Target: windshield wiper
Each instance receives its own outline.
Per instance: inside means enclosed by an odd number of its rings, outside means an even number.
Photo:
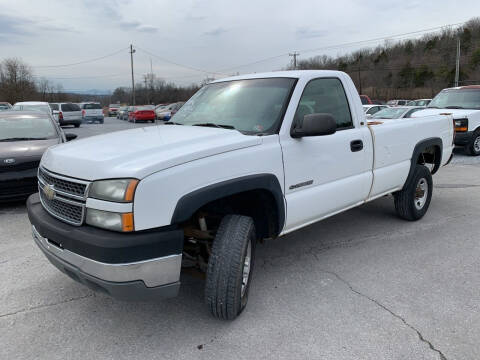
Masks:
[[[163,124],[165,125],[183,125],[183,124],[175,122],[169,121],[168,121]]]
[[[464,107],[460,106],[447,106],[444,108],[449,109],[464,109]]]
[[[194,124],[191,126],[196,126],[213,127],[227,129],[231,129],[235,130],[235,127],[231,125],[227,125],[212,123],[213,122],[209,122],[205,123],[200,123]]]
[[[35,138],[21,137],[18,137],[14,138],[10,138],[0,139],[0,141],[4,142],[11,141],[19,141],[36,140],[47,140],[47,138]]]

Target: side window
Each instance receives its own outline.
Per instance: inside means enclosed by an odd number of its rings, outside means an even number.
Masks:
[[[420,110],[423,110],[420,108],[415,108],[417,109],[412,109],[407,112],[404,117],[405,118],[409,118],[413,115],[412,114]]]
[[[295,126],[301,126],[305,115],[317,113],[327,113],[333,116],[337,124],[337,130],[353,127],[353,123],[347,98],[341,81],[337,78],[320,78],[310,81],[305,87],[295,114],[294,121]]]

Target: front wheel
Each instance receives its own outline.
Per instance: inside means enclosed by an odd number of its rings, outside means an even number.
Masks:
[[[471,141],[466,147],[466,149],[469,154],[473,156],[479,156],[480,154],[480,131],[476,131],[473,136]]]
[[[252,218],[239,215],[227,215],[222,219],[212,246],[212,250],[208,264],[205,291],[205,301],[212,315],[220,319],[229,320],[235,319],[246,307],[254,262],[256,240],[254,223]]]
[[[406,184],[402,190],[394,194],[394,201],[397,214],[402,218],[406,220],[413,221],[418,220],[424,216],[428,209],[432,197],[433,187],[432,176],[429,169],[426,166],[417,164],[414,170],[413,178]]]

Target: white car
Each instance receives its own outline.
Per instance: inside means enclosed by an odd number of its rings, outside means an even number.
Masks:
[[[19,102],[15,103],[11,110],[18,111],[40,111],[45,113],[52,114],[52,109],[49,104],[48,102],[30,101],[26,101],[28,102]]]
[[[162,120],[170,120],[172,116],[176,114],[180,108],[184,105],[184,102],[177,102],[168,105],[162,108],[158,108],[155,112],[157,119]]]
[[[71,103],[50,103],[50,107],[52,108],[54,117],[61,126],[72,125],[77,128],[81,126],[82,120],[82,112],[80,108],[77,104]]]
[[[416,99],[418,100],[413,100],[408,102],[406,105],[407,106],[420,106],[424,107],[428,106],[432,99]]]
[[[390,107],[386,105],[363,105],[363,108],[365,113],[368,119],[370,117],[381,110]]]
[[[402,106],[406,106],[407,104],[410,100],[389,100],[386,105],[391,106],[389,107]]]
[[[81,110],[82,118],[83,122],[98,122],[103,124],[104,122],[104,116],[102,106],[97,102],[90,102],[86,103],[80,103],[79,106]]]
[[[27,207],[35,242],[51,263],[77,281],[118,298],[141,300],[175,296],[179,290],[182,261],[206,273],[205,298],[209,310],[216,318],[231,319],[237,317],[247,304],[257,240],[279,237],[336,214],[392,193],[396,212],[400,217],[411,221],[421,219],[429,207],[433,190],[432,175],[452,157],[454,131],[452,116],[438,115],[415,119],[400,119],[368,126],[356,86],[346,73],[335,71],[287,71],[238,76],[213,82],[201,88],[166,125],[139,128],[92,137],[50,148],[42,157],[39,173],[39,193],[28,198]]]
[[[424,107],[402,106],[396,107],[388,107],[381,110],[377,112],[368,119],[375,120],[381,119],[386,120],[406,118],[411,118],[413,114],[419,111],[424,109]]]
[[[452,115],[455,121],[455,145],[462,147],[471,155],[476,156],[480,156],[480,85],[469,85],[460,87],[443,89],[430,103],[426,109],[415,114],[415,116],[426,116],[436,114],[448,113]]]

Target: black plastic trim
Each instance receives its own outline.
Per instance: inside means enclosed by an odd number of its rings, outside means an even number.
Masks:
[[[93,260],[106,263],[127,263],[140,261],[182,253],[184,236],[183,231],[171,226],[145,231],[126,233],[122,233],[105,230],[85,225],[79,227],[67,224],[51,216],[41,205],[38,193],[30,196],[27,201],[28,218],[42,236],[60,245],[65,249]]]
[[[280,233],[283,228],[285,221],[285,206],[283,193],[279,182],[276,176],[272,174],[257,174],[233,179],[214,184],[197,190],[191,193],[184,195],[178,202],[172,217],[171,224],[177,224],[186,221],[200,208],[210,202],[232,195],[252,190],[267,190],[273,195],[278,209],[278,232]]]
[[[408,184],[413,176],[417,161],[421,153],[427,148],[433,146],[438,146],[440,150],[440,156],[435,158],[435,162],[434,167],[431,174],[435,174],[438,170],[440,166],[442,158],[443,150],[443,141],[439,138],[429,138],[419,142],[415,147],[412,156],[411,161],[411,165],[409,173],[405,184]]]

